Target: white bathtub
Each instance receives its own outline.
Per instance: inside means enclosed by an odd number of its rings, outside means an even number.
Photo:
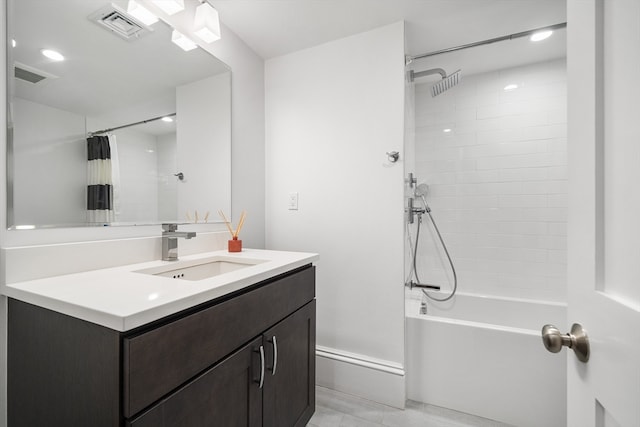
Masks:
[[[492,419],[520,427],[566,427],[566,350],[561,354],[553,354],[546,351],[541,341],[540,330],[545,323],[553,323],[561,329],[566,328],[566,305],[558,303],[458,294],[452,302],[442,303],[427,302],[427,315],[420,314],[421,294],[415,290],[407,293],[406,306],[407,360],[407,398]]]

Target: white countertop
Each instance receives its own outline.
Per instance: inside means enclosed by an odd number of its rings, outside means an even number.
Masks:
[[[1,291],[6,296],[104,326],[119,331],[127,331],[174,313],[225,295],[277,275],[313,262],[319,258],[317,254],[294,252],[245,249],[239,253],[230,253],[224,250],[181,257],[179,262],[155,261],[21,282],[6,284]],[[190,281],[145,274],[135,271],[167,266],[179,267],[183,263],[217,256],[246,260],[260,260],[264,262],[198,281]]]

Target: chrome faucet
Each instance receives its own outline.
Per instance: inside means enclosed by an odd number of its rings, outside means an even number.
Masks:
[[[178,261],[178,238],[190,239],[197,236],[195,232],[177,232],[178,224],[174,223],[164,223],[162,226],[162,260],[167,261]]]

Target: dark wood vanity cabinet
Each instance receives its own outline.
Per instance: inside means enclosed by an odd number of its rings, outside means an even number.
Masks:
[[[315,409],[315,269],[307,266],[258,284],[247,290],[157,322],[150,326],[123,333],[15,300],[9,299],[8,380],[8,426],[130,426],[134,427],[259,426],[305,426]]]

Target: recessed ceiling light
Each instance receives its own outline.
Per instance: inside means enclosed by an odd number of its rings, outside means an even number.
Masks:
[[[449,133],[453,130],[449,128],[447,128],[442,130],[444,131],[442,132],[447,133]]]
[[[171,41],[186,51],[189,51],[197,48],[197,44],[179,32],[173,29]]]
[[[545,39],[551,36],[553,32],[554,31],[548,30],[544,30],[535,33],[531,35],[530,40],[534,42],[540,41]]]
[[[508,84],[508,85],[504,87],[504,91],[512,91],[518,88],[518,85],[516,84]]]
[[[165,122],[169,122],[167,123],[173,122],[173,119],[171,117],[167,116],[164,117],[163,116],[161,120]]]
[[[168,15],[172,15],[181,11],[184,10],[184,0],[152,0],[153,4],[154,4],[164,12]]]
[[[56,51],[48,49],[42,49],[41,52],[44,56],[54,61],[62,61],[65,59],[63,55]]]
[[[129,0],[127,10],[128,13],[138,20],[144,24],[148,26],[153,24],[157,22],[158,18],[154,14],[134,0]]]

